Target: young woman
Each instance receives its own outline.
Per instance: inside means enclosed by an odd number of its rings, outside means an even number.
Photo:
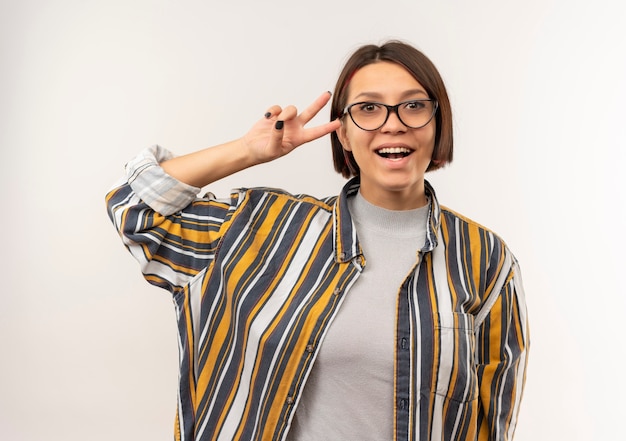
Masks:
[[[511,440],[524,387],[528,342],[526,310],[517,261],[500,238],[484,227],[440,205],[424,174],[452,161],[452,114],[444,84],[432,62],[409,44],[393,41],[380,46],[366,45],[352,54],[337,82],[329,123],[313,128],[304,127],[325,105],[332,95],[325,93],[300,114],[295,107],[272,106],[243,138],[178,158],[158,145],[145,151],[127,165],[127,181],[107,194],[108,213],[150,283],[171,290],[176,304],[180,349],[180,384],[175,432],[177,440]],[[349,180],[338,196],[322,199],[265,188],[239,189],[226,200],[196,196],[202,187],[243,169],[281,157],[302,144],[331,133],[335,169]]]

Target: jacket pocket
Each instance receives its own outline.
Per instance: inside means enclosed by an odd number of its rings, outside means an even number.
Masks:
[[[450,312],[438,314],[438,322],[436,329],[439,335],[439,348],[438,365],[436,370],[437,379],[435,393],[455,401],[466,402],[478,399],[478,380],[475,359],[475,351],[474,316],[469,314]]]

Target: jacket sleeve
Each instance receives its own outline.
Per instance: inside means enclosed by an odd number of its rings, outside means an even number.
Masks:
[[[500,275],[503,281],[502,287],[495,291],[485,315],[479,318],[476,329],[477,337],[477,368],[479,383],[479,405],[481,409],[479,416],[479,441],[509,441],[513,438],[525,382],[529,342],[528,323],[524,292],[518,263],[510,252],[506,250],[505,264]]]
[[[172,157],[171,153],[157,145],[145,150],[126,165],[126,178],[107,193],[106,200],[108,215],[119,233],[125,246],[139,263],[143,275],[150,283],[176,293],[180,290],[197,274],[210,265],[221,236],[222,227],[232,208],[230,202],[217,200],[211,195],[201,198],[196,197],[200,189],[183,183],[166,174],[159,163]]]

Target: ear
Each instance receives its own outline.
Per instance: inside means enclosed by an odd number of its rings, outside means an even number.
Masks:
[[[342,124],[336,132],[339,140],[342,145],[343,149],[347,151],[352,151],[350,144],[349,139],[346,133],[346,129],[342,120]]]

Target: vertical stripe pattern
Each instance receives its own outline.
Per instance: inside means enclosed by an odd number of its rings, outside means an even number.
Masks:
[[[191,197],[190,188],[178,188],[143,156],[137,167],[130,167],[128,181],[113,189],[106,197],[110,217],[149,282],[172,292],[177,315],[180,372],[175,431],[176,440],[287,440],[291,421],[320,345],[346,292],[366,266],[347,207],[347,197],[359,190],[358,178],[349,182],[339,196],[322,200],[263,188],[237,190],[228,201]],[[524,386],[528,344],[527,317],[518,263],[501,239],[487,229],[438,204],[433,189],[426,184],[431,201],[427,237],[415,267],[398,291],[394,385],[395,395],[394,440],[510,440],[513,436]]]

